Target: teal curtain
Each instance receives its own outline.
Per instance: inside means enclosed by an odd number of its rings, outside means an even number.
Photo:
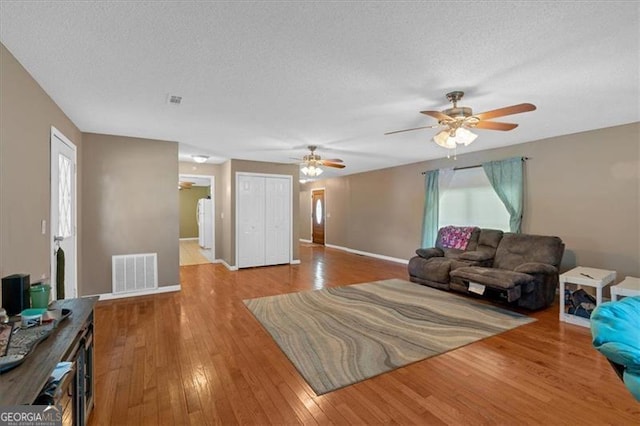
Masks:
[[[421,247],[434,247],[438,230],[439,192],[438,190],[439,170],[433,170],[426,172],[425,183],[425,199],[423,225],[423,230]]]
[[[503,202],[510,216],[510,232],[521,233],[521,226],[523,211],[523,157],[517,157],[498,161],[483,163],[482,166],[493,188],[502,202]]]

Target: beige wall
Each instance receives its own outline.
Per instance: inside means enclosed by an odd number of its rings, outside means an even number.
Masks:
[[[351,215],[352,208],[350,199],[352,195],[351,186],[352,180],[351,175],[343,178],[337,178],[313,182],[300,185],[300,195],[301,193],[300,208],[301,214],[306,216],[306,223],[300,231],[300,238],[308,240],[312,239],[311,230],[311,197],[312,189],[319,188],[325,188],[325,244],[354,248],[349,245],[350,224],[361,219]],[[364,212],[368,214],[371,212]],[[369,252],[369,250],[362,250]]]
[[[82,154],[82,134],[78,129],[4,46],[0,44],[0,272],[0,276],[18,273],[30,273],[32,282],[39,281],[43,275],[49,278],[50,270],[51,237],[50,232],[50,136],[51,126],[55,127],[76,145],[78,162],[77,180],[79,184],[84,173],[79,160]],[[82,277],[82,244],[78,241],[79,276]],[[46,233],[41,233],[41,220],[46,220]],[[83,213],[78,202],[78,218]],[[80,221],[78,222],[78,233],[82,233]],[[78,197],[81,201],[81,191],[77,190]],[[81,292],[82,280],[78,280]]]
[[[312,212],[311,207],[311,198],[312,196],[310,188],[305,188],[304,185],[300,185],[299,194],[299,215],[300,219],[299,234],[299,238],[302,240],[306,240],[310,241],[312,239],[311,224],[311,216]]]
[[[424,197],[424,178],[422,171],[452,166],[462,167],[515,156],[531,157],[525,166],[525,211],[523,221],[523,232],[561,236],[567,247],[563,263],[564,270],[577,264],[615,270],[620,281],[625,275],[640,276],[640,123],[626,125],[569,135],[458,156],[457,160],[435,160],[305,184],[300,194],[310,194],[310,188],[325,187],[327,220],[326,241],[330,244],[408,260],[419,245]],[[482,138],[491,136],[487,131],[474,143],[482,143]],[[304,239],[310,233],[306,228],[300,231]]]
[[[228,265],[233,266],[235,263],[235,253],[232,249],[232,240],[235,236],[232,222],[232,203],[235,199],[232,195],[231,168],[231,161],[228,161],[221,165],[221,196],[222,208],[221,213],[222,217],[221,228],[221,249],[219,258],[225,261]]]
[[[345,247],[348,242],[348,236],[351,222],[358,219],[350,217],[349,199],[352,195],[350,191],[351,179],[343,178],[324,180],[319,184],[315,183],[304,184],[300,185],[300,221],[301,225],[299,235],[299,239],[312,240],[311,218],[312,212],[311,202],[313,189],[325,189],[325,243]],[[328,239],[328,233],[332,233],[330,239]],[[341,220],[336,218],[346,218],[346,220]]]
[[[84,147],[82,159],[85,171],[82,188],[83,194],[82,238],[84,250],[84,283],[83,295],[111,293],[111,255],[158,253],[158,286],[178,285],[179,281],[179,216],[177,183],[178,179],[178,143],[172,142],[85,133],[83,137]]]
[[[297,260],[299,256],[299,204],[296,200],[299,200],[299,166],[296,164],[282,164],[241,160],[231,160],[229,170],[229,183],[228,188],[231,208],[228,216],[230,220],[226,221],[228,239],[225,239],[225,246],[224,251],[225,255],[224,260],[231,265],[235,265],[235,192],[236,172],[242,172],[287,175],[292,176],[293,215],[292,220],[292,259]]]
[[[197,219],[197,208],[198,200],[210,196],[210,187],[192,186],[191,188],[179,190],[179,214],[180,218],[179,233],[179,238],[198,238],[199,234]]]

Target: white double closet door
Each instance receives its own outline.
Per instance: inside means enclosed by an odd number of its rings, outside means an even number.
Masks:
[[[237,254],[237,266],[240,268],[290,263],[292,226],[291,221],[292,197],[291,178],[287,176],[257,175],[250,174],[237,174],[236,186]]]

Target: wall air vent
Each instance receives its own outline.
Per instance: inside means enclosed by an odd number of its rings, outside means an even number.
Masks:
[[[116,255],[112,256],[112,293],[116,294],[154,289],[158,288],[157,273],[157,253],[146,253],[144,254]]]
[[[168,104],[177,106],[181,104],[182,100],[182,97],[180,96],[172,95],[168,95],[167,100],[167,102]]]

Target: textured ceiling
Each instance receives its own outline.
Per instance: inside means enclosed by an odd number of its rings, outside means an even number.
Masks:
[[[478,112],[524,102],[534,103],[539,110],[500,120],[521,124],[511,132],[478,130],[478,140],[458,153],[475,151],[593,129],[640,121],[640,5],[636,2],[200,2],[0,2],[0,39],[82,131],[180,141],[180,159],[189,159],[190,154],[207,154],[214,163],[230,158],[291,163],[290,157],[303,157],[307,144],[319,144],[318,155],[343,158],[348,167],[341,171],[329,170],[324,178],[447,156],[447,151],[430,142],[434,129],[384,136],[383,132],[433,124],[434,120],[417,112],[426,109],[443,109],[449,106],[444,93],[457,89],[467,92],[462,103]],[[182,106],[167,105],[167,94],[183,96]]]

